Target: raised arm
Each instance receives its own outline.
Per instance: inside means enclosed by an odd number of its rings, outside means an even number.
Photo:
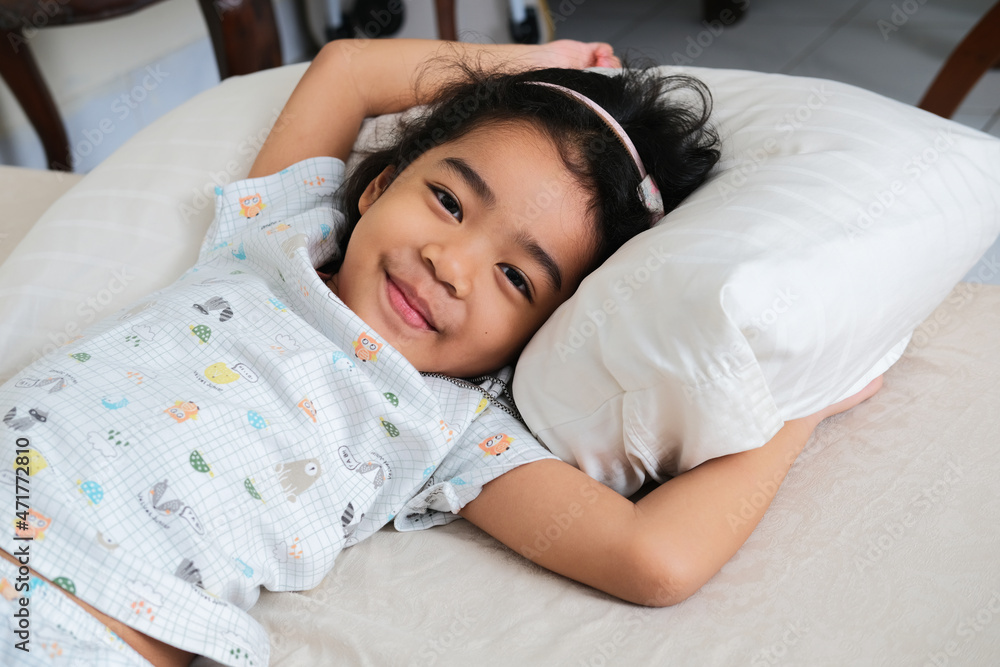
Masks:
[[[768,443],[757,449],[713,459],[666,482],[635,504],[567,464],[550,460],[523,465],[485,485],[480,495],[461,510],[461,515],[529,559],[546,568],[626,600],[649,606],[668,606],[686,599],[717,573],[747,539],[761,519],[787,473],[819,422],[872,396],[881,386],[881,377],[854,396],[810,417],[789,421]]]
[[[288,100],[250,171],[249,177],[268,175],[309,157],[327,155],[347,159],[365,117],[401,111],[429,100],[449,75],[448,61],[479,62],[488,67],[499,66],[512,70],[540,67],[582,68],[592,66],[619,66],[609,45],[561,40],[543,45],[486,45],[428,40],[395,39],[391,40],[336,40],[325,45],[313,61]]]

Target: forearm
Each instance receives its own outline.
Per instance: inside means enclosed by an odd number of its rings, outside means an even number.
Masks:
[[[337,40],[326,45],[315,58],[286,103],[249,174],[251,178],[274,173],[306,157],[328,154],[345,160],[350,153],[363,120],[368,117],[401,111],[430,100],[454,70],[448,64],[456,62],[482,62],[484,66],[528,67],[531,56],[538,48],[519,45],[482,45],[423,40]]]
[[[757,449],[710,460],[658,487],[636,504],[638,518],[637,531],[647,543],[641,551],[651,558],[666,558],[675,581],[682,582],[683,590],[678,592],[681,600],[693,593],[719,571],[749,537],[765,513],[788,471],[804,447],[818,422],[815,418],[789,421],[769,442]]]
[[[477,44],[414,39],[395,39],[391,40],[338,40],[327,45],[321,54],[331,57],[342,71],[351,77],[353,89],[367,116],[398,112],[433,99],[441,86],[455,75],[454,63],[482,64],[487,71],[500,66],[506,72],[531,66],[530,56],[538,47],[518,45]]]

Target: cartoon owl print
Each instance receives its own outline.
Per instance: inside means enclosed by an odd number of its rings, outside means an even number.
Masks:
[[[353,344],[356,357],[363,362],[376,362],[378,353],[384,345],[379,342],[372,336],[366,332],[362,332]]]
[[[497,456],[508,450],[514,439],[508,435],[501,432],[486,439],[479,443],[479,448],[485,452],[485,455],[492,455]]]
[[[313,403],[307,398],[303,398],[297,405],[311,420],[313,423],[317,423],[316,415],[318,411]]]
[[[29,509],[23,525],[20,519],[14,519],[15,530],[18,537],[32,539],[40,541],[44,539],[44,534],[52,522],[49,517],[45,516],[33,509]]]
[[[176,401],[174,406],[167,408],[164,412],[179,423],[191,419],[197,419],[199,409],[197,405],[190,401]]]
[[[240,210],[240,215],[249,219],[255,217],[261,213],[262,209],[267,206],[262,201],[260,193],[255,194],[239,198]]]

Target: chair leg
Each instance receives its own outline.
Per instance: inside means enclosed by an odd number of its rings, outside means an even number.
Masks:
[[[455,0],[435,0],[435,10],[437,22],[438,36],[440,40],[454,41],[458,40],[456,22]]]
[[[12,30],[2,29],[0,36],[0,73],[29,119],[41,139],[50,169],[65,171],[72,171],[71,159],[66,131],[58,110],[20,29]]]
[[[951,118],[964,99],[987,70],[1000,61],[1000,2],[997,2],[973,28],[950,56],[917,106],[945,118]]]
[[[221,80],[230,76],[248,74],[264,69],[281,66],[282,62],[280,43],[271,0],[200,0],[200,4],[214,48]]]

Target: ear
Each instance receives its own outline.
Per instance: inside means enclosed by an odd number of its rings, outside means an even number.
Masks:
[[[389,165],[377,176],[368,185],[360,197],[358,205],[360,213],[363,215],[388,187],[391,182],[395,172],[395,166]]]

